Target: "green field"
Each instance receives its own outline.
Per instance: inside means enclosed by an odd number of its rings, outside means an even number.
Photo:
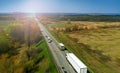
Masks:
[[[69,51],[74,53],[75,54],[87,65],[90,72],[99,73],[120,73],[120,44],[119,46],[120,40],[120,28],[118,27],[101,28],[95,29],[85,29],[74,31],[67,32],[65,31],[60,31],[59,28],[64,28],[64,24],[58,24],[60,25],[56,24],[57,25],[53,24],[48,24],[50,25],[49,28],[55,27],[57,28],[55,32],[55,29],[54,31],[50,29],[49,30],[54,36],[55,38],[61,42],[63,42]],[[108,27],[108,23],[107,22],[103,24],[102,24],[98,22],[97,23],[101,24],[101,26],[106,24]],[[93,21],[92,23],[94,23]],[[63,25],[63,27],[61,26]],[[54,25],[56,26],[53,26]]]
[[[45,56],[45,58],[40,64],[40,68],[38,72],[36,73],[46,73],[46,69],[48,72],[49,73],[58,73],[56,68],[55,63],[53,59],[49,49],[45,41],[46,40],[42,40],[41,42],[40,40],[40,44],[39,42],[36,47],[39,48],[43,48],[43,49],[42,53],[39,54],[40,56],[43,55]]]

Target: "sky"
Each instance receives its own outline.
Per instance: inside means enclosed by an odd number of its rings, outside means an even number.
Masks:
[[[120,0],[0,0],[0,13],[18,12],[39,13],[45,13],[43,12],[48,13],[120,13]]]

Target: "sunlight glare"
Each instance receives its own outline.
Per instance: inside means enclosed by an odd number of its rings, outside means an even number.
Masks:
[[[27,1],[22,7],[25,9],[22,9],[26,12],[32,13],[36,13],[38,11],[40,4],[38,1],[39,0],[31,0]]]

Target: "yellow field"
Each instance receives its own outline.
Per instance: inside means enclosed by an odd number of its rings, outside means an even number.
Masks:
[[[52,24],[49,26],[50,30],[56,38],[62,42],[67,46],[68,50],[76,54],[79,58],[83,60],[90,69],[92,69],[93,72],[98,73],[120,73],[120,40],[120,26],[119,28],[120,22],[87,22],[80,21],[70,23],[72,24],[67,26],[66,21],[64,21],[62,22],[58,24]],[[79,26],[85,26],[88,28],[83,29],[78,29]],[[99,27],[96,29],[92,28],[95,26]],[[88,29],[89,26],[91,28],[89,29]],[[61,29],[65,28],[64,29],[64,30]],[[54,31],[52,30],[53,28],[54,30]],[[69,32],[68,30],[69,27]],[[74,26],[75,24],[75,28]]]
[[[96,50],[104,51],[103,52],[103,54],[111,57],[113,61],[114,59],[115,61],[115,59],[120,57],[120,53],[119,55],[120,51],[120,43],[119,45],[120,41],[120,36],[119,32],[120,34],[120,29],[101,29],[97,30],[88,30],[90,31],[85,30],[76,32],[72,32],[67,35],[72,38],[76,38],[78,40],[77,43],[83,43],[88,45],[91,46],[91,49]]]

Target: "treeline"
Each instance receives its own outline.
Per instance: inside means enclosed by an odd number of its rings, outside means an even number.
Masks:
[[[108,22],[116,22],[120,21],[120,15],[67,15],[60,17],[60,20],[64,20],[64,21],[68,20],[75,21],[93,21],[102,22],[100,21],[105,22],[103,21]]]
[[[3,21],[7,20],[5,21],[11,20],[15,20],[15,17],[11,16],[0,16],[0,20],[5,20]]]
[[[29,42],[31,44],[38,43],[41,38],[40,31],[39,30],[39,26],[38,28],[37,24],[33,23],[27,23],[29,24],[24,24],[18,25],[20,24],[16,25],[13,25],[11,30],[10,28],[10,36],[13,38],[11,38],[13,42],[18,42],[22,44],[25,43],[27,44]]]
[[[41,42],[42,38],[39,28],[35,22],[36,21],[34,21],[30,19],[26,19],[25,22],[19,23],[16,22],[5,26],[1,29],[0,30],[3,32],[0,32],[0,64],[1,62],[0,67],[0,73],[35,73],[38,69],[39,71],[39,63],[44,57],[45,56],[41,54],[41,53],[43,49],[42,48],[38,48],[34,45],[37,44],[40,40]],[[28,42],[30,45],[29,49],[28,47]],[[4,29],[6,30],[3,30]]]
[[[43,14],[45,15],[41,16],[41,19],[49,20],[56,21],[62,20],[63,21],[71,20],[72,21],[90,21],[103,22],[116,22],[120,21],[120,15],[99,15],[95,14],[97,15],[93,14],[95,15],[90,14],[92,15],[86,14],[45,14],[47,15]]]
[[[5,31],[1,29],[2,31],[0,34],[0,39],[1,37],[0,42],[0,54],[5,53],[7,53],[11,51],[12,53],[14,48],[15,49],[14,52],[18,47],[19,49],[22,45],[23,44],[24,44],[28,45],[28,43],[32,45],[33,44],[35,44],[39,42],[42,38],[40,34],[39,27],[33,22],[32,22],[29,24],[25,23],[27,24],[13,23],[8,26],[2,29],[8,28],[7,29],[6,31]]]

